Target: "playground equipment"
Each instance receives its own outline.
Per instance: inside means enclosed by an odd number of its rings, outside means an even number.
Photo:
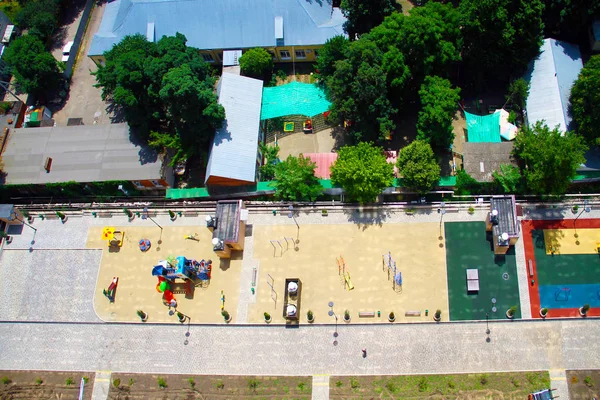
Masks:
[[[103,293],[109,300],[112,304],[115,300],[115,296],[118,283],[118,277],[113,277],[111,283],[108,288],[103,290]]]
[[[102,234],[102,240],[107,240],[109,248],[122,247],[123,242],[125,234],[124,231],[119,231],[112,227],[104,227]]]
[[[182,256],[175,258],[175,262],[170,262],[167,260],[161,260],[152,270],[152,276],[162,276],[167,280],[172,282],[176,279],[189,280],[194,280],[196,279],[204,281],[210,280],[210,278],[212,267],[212,260],[202,260],[199,262],[192,259],[187,259]]]
[[[190,240],[199,241],[198,234],[196,233],[192,233],[194,234],[185,235],[184,238],[186,240]]]
[[[221,290],[221,297],[220,299],[222,304],[221,305],[221,310],[224,310],[225,298],[224,292],[225,291]]]
[[[294,122],[284,122],[284,132],[294,132],[294,126],[295,126]]]
[[[346,270],[345,262],[342,256],[340,254],[340,259],[336,258],[336,260],[338,267],[338,274],[342,276],[344,281],[345,288],[349,290],[353,290],[354,289],[354,285],[352,283],[350,275]]]
[[[285,281],[285,291],[284,295],[283,316],[287,321],[298,321],[299,315],[301,294],[302,284],[299,278],[287,278]]]
[[[314,132],[313,131],[312,119],[308,119],[304,122],[303,123],[303,131],[305,134]]]
[[[142,252],[145,252],[149,250],[151,246],[151,241],[148,239],[141,239],[139,242],[139,247]]]
[[[402,274],[401,271],[397,270],[396,263],[393,259],[391,255],[391,251],[389,251],[387,256],[382,254],[382,267],[385,272],[387,268],[388,280],[392,279],[393,289],[396,291],[401,291],[403,282]]]

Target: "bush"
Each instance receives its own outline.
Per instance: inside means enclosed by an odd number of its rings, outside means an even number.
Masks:
[[[418,383],[418,391],[421,392],[425,392],[429,390],[429,383],[426,377],[421,377]]]
[[[516,314],[518,308],[517,306],[514,306],[510,307],[508,311],[508,315],[513,316]]]
[[[591,387],[590,388],[594,386],[592,380],[593,379],[589,376],[586,376],[584,379],[584,383],[587,387]]]
[[[118,378],[117,378],[113,380],[113,386],[118,389],[119,389],[119,388],[121,384],[121,380]]]
[[[70,386],[74,384],[74,381],[72,377],[68,377],[65,382],[66,386]]]
[[[157,383],[160,389],[161,387],[162,389],[167,388],[168,385],[167,384],[165,379],[161,377],[160,376],[157,380]]]
[[[196,384],[194,379],[195,378],[192,377],[188,378],[188,382],[191,388],[194,389]]]
[[[354,377],[350,379],[350,385],[352,389],[356,389],[360,388],[360,384],[358,380]]]
[[[84,382],[84,384],[87,384],[89,381],[89,377],[87,376],[83,376],[83,378],[82,378]]]
[[[261,383],[256,379],[251,379],[248,381],[248,385],[249,389],[255,391],[259,385]]]
[[[590,308],[590,305],[588,304],[584,304],[581,309],[582,313],[584,313],[584,314],[588,312]]]
[[[5,385],[7,385],[11,383],[12,381],[11,379],[7,377],[3,377],[2,379],[2,383]]]
[[[335,385],[337,386],[335,387],[341,388],[343,386],[343,382],[341,381],[336,381]]]
[[[488,377],[488,375],[484,374],[483,373],[480,377],[480,381],[481,385],[485,385],[489,382]]]
[[[215,387],[218,389],[222,389],[224,388],[224,384],[223,381],[220,380],[215,383]]]
[[[38,385],[41,385],[43,383],[43,379],[41,378],[37,378],[35,382],[37,386]]]
[[[130,378],[128,384],[129,387],[133,386],[135,382],[133,378]]]
[[[472,213],[473,215],[475,211],[474,207],[470,206],[469,205],[468,212],[468,213],[472,215]]]
[[[254,48],[246,51],[239,60],[241,71],[243,75],[264,80],[267,77],[272,74],[273,66],[273,58],[264,48]]]
[[[271,315],[267,312],[264,312],[264,316],[265,320],[269,320],[271,319]]]

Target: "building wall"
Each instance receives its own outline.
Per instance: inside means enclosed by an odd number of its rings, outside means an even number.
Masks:
[[[324,45],[307,45],[305,46],[289,46],[265,47],[265,50],[272,54],[274,63],[307,62],[316,62],[318,55],[318,50]],[[223,49],[216,49],[212,50],[200,50],[200,52],[206,61],[212,64],[221,64],[223,59]],[[95,55],[89,57],[98,65],[104,65],[105,60],[103,55]]]

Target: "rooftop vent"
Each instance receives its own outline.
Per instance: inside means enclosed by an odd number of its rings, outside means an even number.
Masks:
[[[279,16],[275,16],[275,39],[278,41],[283,40],[284,36],[283,25],[283,17]]]
[[[155,23],[153,22],[148,22],[147,27],[146,38],[148,41],[153,43],[155,40]]]
[[[495,209],[491,211],[490,220],[492,224],[497,225],[499,221],[498,216],[498,210]]]

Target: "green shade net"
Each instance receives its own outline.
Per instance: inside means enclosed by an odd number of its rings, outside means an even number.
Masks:
[[[500,113],[499,111],[492,114],[484,116],[480,116],[466,112],[465,113],[467,129],[467,141],[471,143],[480,143],[501,142],[500,131]]]
[[[327,100],[324,92],[316,85],[297,82],[293,82],[281,86],[271,87],[263,88],[261,119],[263,120],[291,115],[304,115],[310,117],[320,114],[327,111],[331,103]]]

